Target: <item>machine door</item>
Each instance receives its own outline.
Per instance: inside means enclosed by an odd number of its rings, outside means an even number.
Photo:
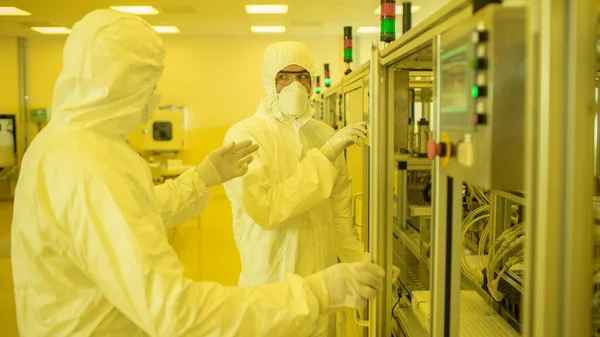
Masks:
[[[389,164],[391,146],[389,138],[387,115],[382,107],[383,97],[382,93],[383,73],[380,58],[380,52],[377,44],[373,44],[370,64],[369,77],[364,79],[362,90],[350,95],[345,103],[352,108],[346,113],[348,123],[362,120],[368,122],[369,134],[369,139],[362,148],[355,148],[348,151],[348,163],[352,168],[352,176],[355,180],[353,185],[357,192],[362,188],[362,213],[359,220],[363,230],[363,240],[366,250],[370,253],[372,261],[378,263],[387,271],[391,271],[391,249],[392,227],[391,218],[387,209],[391,199],[391,172]],[[357,326],[361,328],[360,336],[389,336],[391,332],[391,324],[389,314],[391,310],[391,276],[385,281],[385,288],[376,299],[370,301],[365,311],[354,311],[353,320]],[[356,176],[362,172],[362,180],[357,181]],[[356,111],[363,111],[362,117],[357,115]],[[362,110],[359,100],[362,95]]]
[[[379,45],[375,43],[372,46],[372,54],[370,62],[369,91],[369,107],[368,111],[369,129],[369,141],[365,149],[368,153],[368,166],[366,172],[366,178],[368,182],[368,214],[368,247],[372,260],[384,268],[387,272],[387,278],[384,284],[384,289],[375,300],[369,301],[367,317],[369,323],[368,332],[369,336],[391,336],[391,308],[392,230],[393,226],[390,207],[392,198],[392,182],[391,159],[393,152],[393,144],[390,140],[390,130],[389,115],[383,104],[383,92],[384,74],[381,63]]]
[[[353,208],[354,222],[361,240],[363,240],[363,209],[364,193],[365,189],[363,185],[364,177],[364,164],[365,158],[363,148],[355,146],[346,149],[347,166],[352,179]],[[348,124],[356,123],[362,121],[364,113],[363,104],[363,88],[359,87],[351,91],[344,93],[344,97],[345,117]]]
[[[347,166],[352,179],[353,211],[354,224],[360,239],[363,243],[367,243],[365,237],[368,237],[367,228],[369,228],[365,226],[366,218],[365,214],[366,194],[368,190],[366,186],[365,171],[367,157],[364,147],[354,146],[346,149],[346,156]],[[364,78],[352,83],[344,89],[343,96],[343,116],[346,122],[345,125],[339,125],[340,129],[349,124],[365,121],[365,94]],[[349,337],[364,337],[366,333],[366,329],[357,324],[354,316],[358,315],[361,319],[365,317],[366,310],[362,310],[356,313],[352,310],[347,310],[344,315],[345,327],[343,334],[338,334],[338,336]]]

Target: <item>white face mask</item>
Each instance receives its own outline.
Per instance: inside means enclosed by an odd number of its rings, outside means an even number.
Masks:
[[[152,118],[154,110],[158,107],[159,104],[162,97],[160,93],[157,88],[155,88],[148,99],[144,108],[142,112],[141,120],[141,124],[145,124]]]
[[[278,100],[283,114],[290,117],[297,117],[302,116],[305,112],[307,108],[308,104],[308,99],[309,93],[305,86],[296,81],[295,81],[290,84],[282,89],[278,96]]]

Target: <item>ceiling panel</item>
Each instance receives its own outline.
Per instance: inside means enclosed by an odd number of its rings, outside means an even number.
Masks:
[[[0,36],[34,36],[39,34],[32,31],[27,27],[42,24],[70,27],[87,13],[95,9],[112,6],[151,5],[160,10],[161,14],[143,17],[153,25],[174,25],[180,27],[181,35],[198,36],[238,36],[251,35],[249,27],[253,25],[285,25],[288,31],[282,35],[342,35],[344,25],[359,26],[379,26],[379,18],[373,11],[380,5],[378,0],[292,0],[284,1],[272,0],[233,0],[225,1],[203,0],[151,0],[129,1],[83,0],[79,1],[67,0],[0,0],[0,6],[14,6],[32,13],[32,16],[10,17],[0,16]],[[245,13],[244,4],[289,4],[288,14],[280,15],[249,15]],[[421,6],[420,10],[413,14],[413,24],[417,23],[449,0],[415,0],[412,4]],[[401,21],[399,16],[398,27],[400,32]]]

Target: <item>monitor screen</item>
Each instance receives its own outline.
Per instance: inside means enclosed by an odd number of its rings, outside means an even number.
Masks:
[[[467,43],[451,48],[442,51],[440,58],[441,62],[440,77],[441,82],[440,91],[440,119],[442,128],[446,128],[463,129],[472,127],[472,118],[470,112],[473,102],[471,95],[471,88],[474,81],[474,74],[470,65],[472,54],[471,45]]]
[[[441,55],[441,78],[442,82],[441,95],[441,113],[463,113],[468,112],[468,100],[469,94],[467,80],[467,46],[461,46],[461,47],[451,50]]]

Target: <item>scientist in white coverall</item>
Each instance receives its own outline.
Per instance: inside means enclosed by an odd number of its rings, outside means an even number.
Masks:
[[[367,299],[374,297],[381,286],[384,273],[380,267],[370,263],[341,264],[305,278],[289,274],[278,283],[248,288],[226,287],[210,282],[194,282],[184,277],[183,267],[167,240],[163,227],[177,224],[202,211],[208,199],[208,187],[242,175],[250,158],[243,159],[257,148],[248,141],[229,145],[210,154],[198,167],[187,172],[176,180],[155,188],[147,165],[124,141],[124,136],[134,131],[138,125],[148,120],[160,100],[155,88],[163,69],[164,48],[160,38],[147,22],[136,16],[109,10],[98,10],[89,14],[74,26],[65,46],[62,70],[55,86],[51,122],[33,141],[24,158],[16,191],[12,236],[12,261],[18,325],[21,336],[108,336],[112,337],[153,336],[169,337],[182,336],[310,336],[316,329],[319,316],[347,307],[363,307]]]
[[[342,262],[361,261],[364,255],[364,245],[358,238],[352,219],[351,180],[342,152],[347,148],[366,138],[367,132],[365,123],[352,124],[336,133],[331,127],[312,118],[314,111],[309,102],[315,77],[315,70],[313,58],[307,46],[298,42],[280,42],[268,46],[264,54],[262,81],[266,94],[254,115],[234,125],[226,134],[225,143],[250,139],[259,145],[254,162],[250,164],[248,174],[241,178],[232,180],[224,185],[232,206],[234,236],[241,258],[242,270],[239,282],[240,287],[282,281],[290,273],[306,276],[335,264],[338,256]],[[332,317],[322,317],[317,335],[335,335],[335,325]]]

